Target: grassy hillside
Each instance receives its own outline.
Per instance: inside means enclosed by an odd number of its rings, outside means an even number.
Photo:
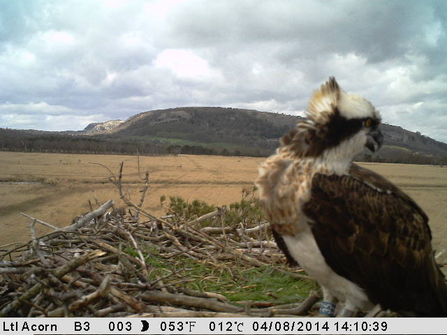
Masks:
[[[110,138],[134,139],[155,138],[175,146],[180,146],[176,150],[180,153],[183,146],[200,146],[213,149],[218,153],[225,148],[228,153],[240,153],[246,155],[265,156],[271,154],[279,144],[279,139],[286,133],[292,129],[301,118],[289,115],[241,109],[210,107],[187,107],[144,112],[130,118],[115,129],[103,133],[103,136]],[[359,154],[357,160],[411,163],[437,163],[444,164],[447,159],[447,144],[432,139],[419,133],[411,132],[397,126],[383,124],[382,128],[385,146],[379,153],[372,155],[366,152]]]
[[[297,124],[300,118],[295,116],[242,109],[211,107],[186,107],[161,110],[154,110],[135,115],[124,122],[116,120],[87,126],[83,132],[43,132],[0,129],[0,150],[35,152],[98,153],[153,155],[182,154],[252,156],[268,156],[278,147],[280,138]],[[384,135],[384,149],[373,155],[367,152],[361,153],[356,160],[401,163],[437,164],[447,165],[447,144],[432,139],[417,132],[411,132],[396,126],[384,124],[382,128]]]

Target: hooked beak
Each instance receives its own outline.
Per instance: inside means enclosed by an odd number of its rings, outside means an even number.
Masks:
[[[381,131],[377,128],[369,133],[367,136],[367,140],[365,145],[371,152],[375,152],[379,150],[381,147],[383,143],[383,135]]]

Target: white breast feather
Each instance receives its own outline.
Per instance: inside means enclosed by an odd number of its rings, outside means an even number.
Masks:
[[[354,283],[337,274],[329,267],[319,249],[309,226],[305,219],[299,223],[300,228],[298,233],[294,236],[282,236],[292,257],[297,260],[302,268],[319,283],[321,287],[325,289],[334,297],[344,304],[348,309],[353,310],[361,309],[370,306],[369,300],[363,289]]]

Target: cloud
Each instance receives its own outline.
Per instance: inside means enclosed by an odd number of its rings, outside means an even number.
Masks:
[[[335,76],[345,90],[363,95],[381,110],[385,122],[416,130],[447,143],[447,121],[443,114],[446,109],[447,68],[445,58],[447,51],[447,3],[443,1],[371,1],[337,0],[329,3],[317,1],[297,1],[249,0],[241,2],[219,0],[125,1],[118,0],[82,1],[31,0],[25,2],[5,1],[0,16],[0,125],[15,128],[55,129],[82,128],[90,122],[127,117],[151,109],[194,105],[229,106],[292,113],[304,111],[311,92],[331,75]]]
[[[62,129],[67,130],[74,130],[82,128],[84,124],[95,122],[96,119],[105,117],[103,115],[84,115],[83,110],[80,111],[58,105],[50,105],[45,102],[38,102],[40,103],[17,104],[6,104],[0,105],[0,127],[4,128],[9,127],[9,124],[15,124],[18,128],[25,129],[36,129],[34,126],[36,123],[40,125],[40,130],[58,130]]]
[[[190,50],[174,49],[167,49],[158,54],[154,62],[154,66],[158,68],[165,68],[171,71],[173,75],[179,78],[194,81],[198,81],[219,80],[221,76],[218,71],[211,69],[207,61],[200,57]]]

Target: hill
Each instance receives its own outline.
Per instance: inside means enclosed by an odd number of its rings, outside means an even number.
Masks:
[[[239,151],[249,154],[266,155],[276,148],[279,138],[296,124],[297,119],[293,116],[258,112],[257,111],[228,108],[202,107],[190,107],[164,110],[158,110],[141,113],[132,117],[112,130],[101,132],[103,138],[120,138],[124,140],[163,140],[174,146],[201,146],[218,150]]]
[[[158,140],[165,141],[174,146],[182,147],[186,145],[229,150],[238,151],[245,154],[268,155],[278,146],[278,139],[295,126],[301,118],[296,116],[242,109],[213,107],[186,107],[144,112],[131,117],[126,121],[109,130],[97,133],[106,138],[120,138],[125,141],[130,139],[137,140]],[[435,160],[441,157],[447,157],[447,144],[435,140],[416,132],[412,132],[397,126],[382,124],[385,145],[379,153],[371,155],[367,152],[361,154],[358,158],[362,160],[380,160],[394,162],[426,162],[431,159]],[[85,134],[90,133],[86,127]]]
[[[110,121],[99,123],[92,123],[87,126],[84,130],[84,132],[91,133],[89,134],[99,133],[113,129],[117,127],[125,121],[119,120],[110,120]]]
[[[135,115],[124,121],[116,120],[88,125],[83,131],[73,132],[46,132],[0,129],[0,150],[59,152],[90,153],[124,153],[148,155],[161,154],[204,154],[266,156],[272,153],[278,145],[280,137],[294,127],[301,117],[243,109],[214,107],[185,107],[150,111]],[[411,132],[400,127],[384,124],[382,128],[385,145],[379,152],[373,155],[365,151],[358,156],[356,160],[401,163],[447,164],[447,144],[435,140],[416,132]]]

